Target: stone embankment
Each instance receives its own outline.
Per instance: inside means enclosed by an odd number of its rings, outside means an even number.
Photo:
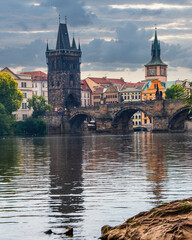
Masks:
[[[105,226],[102,227],[102,235],[100,239],[105,240],[192,240],[192,198],[176,201],[156,207],[151,210],[146,212],[142,212],[135,216],[129,219],[121,225],[115,227]]]

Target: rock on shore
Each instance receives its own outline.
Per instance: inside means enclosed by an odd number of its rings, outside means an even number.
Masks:
[[[150,210],[146,212],[142,212],[135,216],[129,219],[121,225],[112,228],[108,226],[102,226],[102,235],[100,239],[105,240],[192,240],[192,198],[182,200],[176,201],[166,204],[161,205]]]

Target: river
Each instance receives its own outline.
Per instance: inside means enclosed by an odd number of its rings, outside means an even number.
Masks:
[[[106,224],[114,226],[122,223],[128,218],[140,212],[145,211],[161,203],[184,198],[192,197],[192,132],[178,134],[139,132],[126,135],[103,135],[71,136],[51,136],[40,138],[17,138],[13,137],[0,139],[0,240],[38,240],[69,239],[64,235],[47,235],[43,233],[49,229],[60,234],[64,227],[70,224],[74,229],[74,235],[71,240],[90,240],[99,238],[101,227]]]

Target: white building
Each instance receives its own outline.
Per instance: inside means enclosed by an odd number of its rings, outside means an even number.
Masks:
[[[44,73],[40,71],[32,71],[30,72],[23,72],[20,74],[25,75],[30,75],[32,79],[32,83],[33,95],[39,95],[37,96],[43,95],[47,101],[48,99],[48,93],[47,78],[47,74]]]
[[[81,80],[81,106],[83,107],[90,106],[91,104],[91,91],[88,85],[85,80]]]

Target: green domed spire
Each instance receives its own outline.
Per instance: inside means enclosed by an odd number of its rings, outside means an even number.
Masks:
[[[160,65],[167,66],[167,64],[163,63],[163,62],[160,57],[161,50],[160,47],[160,41],[158,41],[157,36],[157,30],[155,27],[155,37],[153,43],[152,42],[151,55],[152,57],[150,62],[146,64],[146,66],[151,65]]]

